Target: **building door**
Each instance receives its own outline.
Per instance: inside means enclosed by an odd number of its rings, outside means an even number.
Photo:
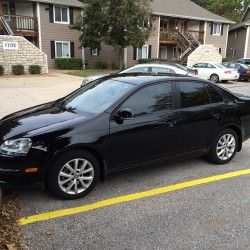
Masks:
[[[15,10],[16,16],[24,16],[22,17],[17,17],[16,20],[16,29],[19,30],[34,30],[34,21],[32,17],[33,17],[33,4],[31,3],[15,3]]]

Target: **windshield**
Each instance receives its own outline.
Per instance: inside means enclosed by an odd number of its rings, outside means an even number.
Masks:
[[[129,83],[124,82],[112,79],[104,80],[103,78],[102,80],[98,79],[88,84],[76,91],[66,97],[61,103],[60,107],[64,108],[72,112],[79,113],[83,113],[98,114],[104,111],[114,103],[122,96],[128,92],[128,91],[134,87],[134,85]]]

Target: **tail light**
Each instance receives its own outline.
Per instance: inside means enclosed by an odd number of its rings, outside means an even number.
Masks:
[[[232,74],[232,71],[227,71],[229,70],[223,72],[226,74]]]
[[[246,74],[250,74],[250,70],[248,70],[247,69]]]

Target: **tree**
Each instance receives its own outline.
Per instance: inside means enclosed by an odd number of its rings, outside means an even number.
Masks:
[[[123,61],[123,49],[129,46],[138,47],[142,47],[145,42],[149,37],[151,29],[150,21],[151,17],[151,11],[150,4],[151,0],[80,0],[85,4],[83,14],[71,28],[81,31],[81,34],[79,39],[82,47],[89,47],[92,49],[96,48],[101,49],[101,43],[112,46],[119,51],[120,59],[120,67],[122,67]]]
[[[216,14],[237,22],[239,22],[240,21],[245,10],[248,6],[250,4],[250,0],[226,0],[228,1],[222,0],[191,0],[194,2],[204,8]]]

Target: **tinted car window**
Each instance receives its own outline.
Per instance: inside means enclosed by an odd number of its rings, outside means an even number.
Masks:
[[[180,92],[181,96],[181,106],[182,108],[186,108],[196,106],[203,105],[211,103],[210,102],[209,96],[204,85],[202,83],[194,82],[182,82],[184,83],[179,83]]]
[[[207,90],[210,96],[211,102],[212,103],[214,103],[223,102],[223,98],[219,92],[215,90],[212,86],[208,85],[206,85]]]
[[[172,109],[172,90],[171,83],[161,83],[163,84],[158,84],[146,87],[138,91],[127,100],[123,103],[122,107],[125,108],[130,108],[135,116],[146,115],[151,114],[155,112],[159,112]]]

